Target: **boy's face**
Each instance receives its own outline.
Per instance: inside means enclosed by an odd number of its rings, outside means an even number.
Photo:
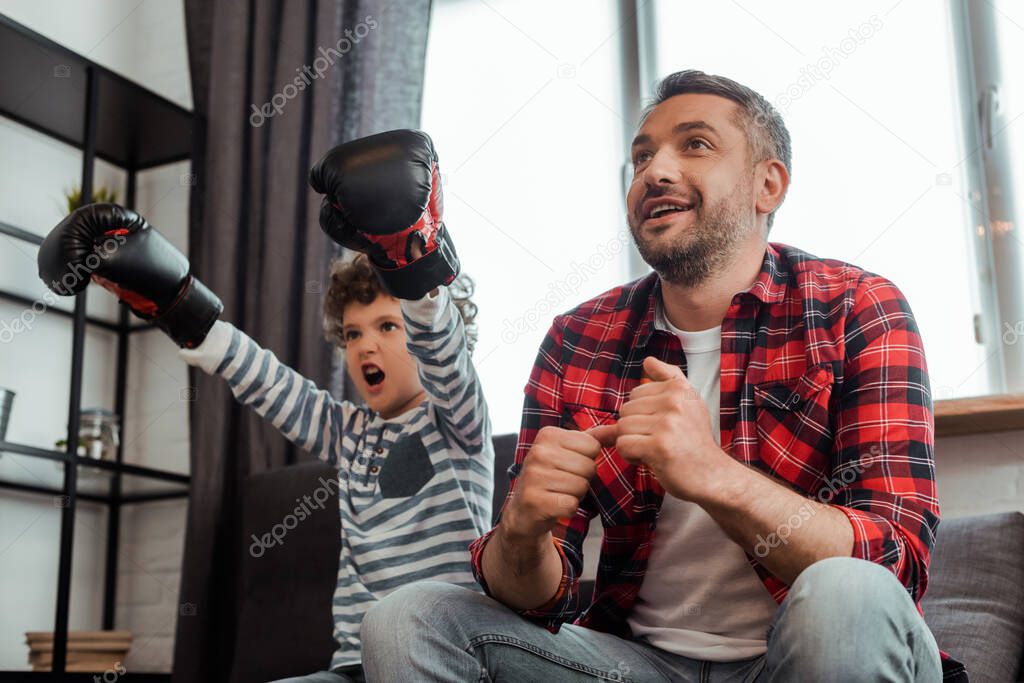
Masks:
[[[351,301],[344,309],[342,335],[345,341],[346,361],[348,372],[367,405],[387,420],[416,407],[425,397],[425,392],[420,382],[415,361],[408,351],[406,345],[407,337],[398,300],[386,294],[381,294],[369,305]]]

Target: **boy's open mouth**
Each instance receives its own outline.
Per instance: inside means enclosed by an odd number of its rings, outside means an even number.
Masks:
[[[385,373],[380,367],[372,363],[364,363],[362,366],[363,375],[365,380],[369,386],[376,386],[385,380]]]

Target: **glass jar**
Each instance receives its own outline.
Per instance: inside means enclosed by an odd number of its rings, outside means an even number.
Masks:
[[[115,461],[119,441],[119,417],[110,411],[103,409],[86,409],[81,412],[79,434],[79,455],[93,459],[109,461]]]

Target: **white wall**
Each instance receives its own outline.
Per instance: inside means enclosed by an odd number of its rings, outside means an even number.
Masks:
[[[0,12],[187,107],[191,107],[182,1],[109,1],[101,3],[48,2],[0,1]],[[117,604],[115,628],[132,630],[136,640],[125,664],[128,671],[169,671],[173,649],[186,503],[178,500],[123,507],[122,515]],[[0,491],[0,670],[28,668],[24,631],[53,629],[60,520],[59,498]],[[27,316],[20,306],[0,301],[0,323],[27,319],[29,330],[0,337],[0,385],[18,392],[7,439],[49,449],[66,431],[71,342],[71,321],[53,315]],[[174,347],[159,331],[134,334],[130,343],[127,410],[122,434],[127,462],[188,473],[187,375]],[[0,220],[43,235],[64,216],[62,191],[80,182],[80,152],[0,117]],[[106,530],[105,506],[79,501],[72,569],[71,629],[100,629]],[[140,173],[137,185],[137,209],[183,251],[187,253],[188,162]],[[86,339],[82,407],[114,407],[116,336],[91,326]],[[34,299],[46,292],[36,274],[34,245],[0,237],[0,286]],[[60,489],[63,475],[52,462],[9,454],[0,455],[0,477]],[[112,296],[95,287],[90,290],[88,313],[114,322],[118,311]],[[125,173],[98,161],[95,184],[116,188],[123,201]],[[107,481],[80,469],[80,490],[100,490]],[[154,485],[131,476],[123,481],[126,492]]]
[[[941,438],[936,441],[936,473],[942,517],[948,518],[1008,511],[1024,511],[1024,431],[1010,431],[989,434]]]

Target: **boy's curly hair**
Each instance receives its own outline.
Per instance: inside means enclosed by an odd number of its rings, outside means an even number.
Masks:
[[[330,265],[329,284],[323,303],[323,326],[326,339],[343,348],[345,344],[342,331],[344,323],[343,313],[346,306],[354,301],[368,306],[379,296],[387,292],[365,254],[360,253],[353,259],[336,258]],[[465,327],[468,350],[472,353],[478,338],[478,330],[475,320],[478,310],[471,298],[475,290],[475,284],[468,275],[460,274],[447,288],[459,312]]]

